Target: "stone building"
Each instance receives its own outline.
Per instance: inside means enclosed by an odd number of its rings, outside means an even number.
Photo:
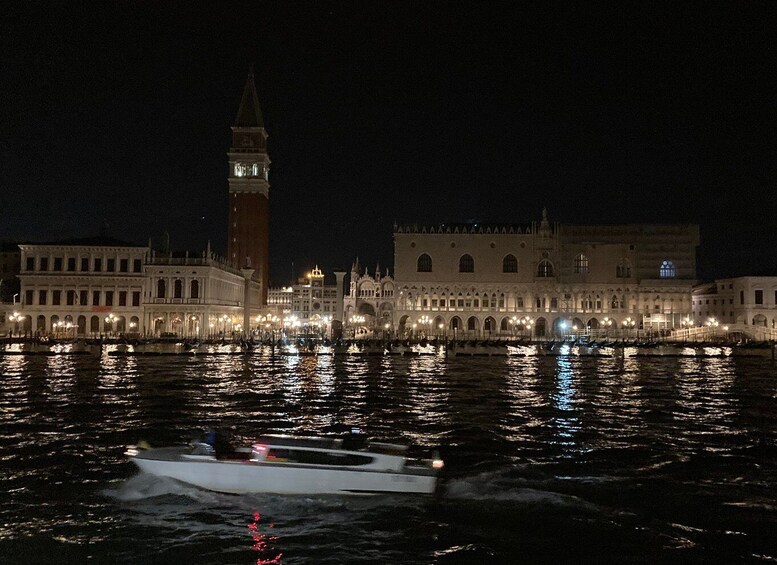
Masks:
[[[228,261],[233,268],[240,269],[247,267],[253,269],[253,277],[260,285],[261,304],[267,304],[269,273],[269,171],[270,160],[267,151],[267,133],[265,129],[252,69],[248,76],[232,132],[232,146],[229,151],[229,179]]]
[[[700,240],[697,225],[562,225],[550,222],[544,209],[542,220],[528,225],[484,225],[394,226],[396,295],[394,321],[399,333],[405,333],[414,325],[423,327],[426,333],[451,332],[481,337],[530,333],[536,336],[564,335],[575,331],[640,329],[660,330],[680,327],[682,320],[691,313],[691,292],[696,276],[695,252]]]
[[[372,276],[365,267],[362,273],[358,258],[352,265],[350,276],[349,292],[344,298],[344,323],[350,334],[358,336],[367,334],[371,335],[377,330],[379,335],[392,332],[394,327],[394,281],[386,269],[385,275],[381,275],[379,265]]]
[[[252,278],[251,273],[236,269],[225,260],[207,250],[200,255],[178,254],[157,254],[152,252],[143,267],[147,282],[143,306],[143,327],[153,335],[173,334],[180,336],[214,337],[221,335],[243,334],[257,325],[257,317],[262,315],[260,282]]]
[[[21,302],[13,309],[23,319],[14,321],[14,329],[32,334],[93,335],[116,332],[134,333],[142,330],[144,283],[143,263],[148,253],[148,247],[132,245],[108,238],[88,238],[57,243],[19,245],[21,256],[21,270],[19,276],[21,287]]]
[[[260,284],[244,272],[233,268],[208,250],[196,255],[165,253],[160,255],[146,246],[136,246],[107,238],[93,238],[57,243],[20,245],[22,268],[19,276],[21,283],[21,300],[7,316],[14,316],[12,330],[35,334],[69,337],[119,334],[197,336],[201,337],[243,331],[247,314],[251,318],[261,315]]]
[[[777,328],[777,277],[769,276],[750,276],[715,280],[713,283],[698,284],[693,290],[690,321],[696,326],[701,326],[710,322],[719,324],[760,326],[773,329]]]

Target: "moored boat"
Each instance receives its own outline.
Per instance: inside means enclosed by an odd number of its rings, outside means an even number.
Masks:
[[[239,494],[250,493],[298,494],[370,494],[393,493],[430,494],[435,492],[439,471],[444,463],[437,457],[426,459],[410,459],[407,446],[368,441],[360,436],[340,438],[329,438],[286,436],[263,436],[250,446],[235,449],[227,448],[217,442],[194,442],[186,446],[143,449],[139,446],[129,446],[125,454],[144,472],[167,477],[202,488],[219,492]]]

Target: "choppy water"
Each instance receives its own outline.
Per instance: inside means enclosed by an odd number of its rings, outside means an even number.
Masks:
[[[740,563],[777,561],[777,372],[769,359],[510,357],[450,359],[435,357],[313,357],[270,359],[257,355],[250,357],[0,357],[0,563],[270,563]],[[180,443],[215,425],[245,440],[260,432],[331,432],[355,425],[374,437],[442,447],[448,474],[446,494],[438,499],[395,496],[360,498],[221,495],[138,473],[122,456],[124,446],[144,438],[153,445]]]

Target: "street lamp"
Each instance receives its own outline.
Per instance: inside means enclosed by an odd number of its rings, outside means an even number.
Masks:
[[[112,313],[109,314],[109,315],[105,317],[105,322],[109,325],[110,331],[109,335],[114,333],[113,332],[114,328],[114,323],[119,319]]]
[[[707,320],[706,324],[708,328],[708,337],[710,340],[713,336],[717,327],[720,325],[718,321],[715,317],[711,317]]]
[[[18,333],[18,322],[19,322],[24,319],[23,318],[22,314],[16,311],[15,311],[9,316],[9,320],[14,323],[14,333]]]
[[[623,320],[622,324],[628,335],[628,330],[634,328],[636,324],[636,321],[630,317],[628,317],[624,320]]]
[[[433,321],[429,316],[425,315],[423,315],[418,319],[418,323],[422,326],[422,331],[425,326],[426,326],[430,327]],[[424,332],[424,337],[428,337],[428,330]]]
[[[525,316],[520,318],[519,322],[522,327],[522,331],[526,331],[529,337],[531,337],[531,329],[534,323],[534,322],[529,316]]]

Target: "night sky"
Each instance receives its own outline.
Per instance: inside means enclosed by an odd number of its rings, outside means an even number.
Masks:
[[[227,149],[249,63],[254,65],[271,156],[271,280],[280,285],[317,262],[327,271],[349,266],[356,255],[369,266],[392,267],[394,222],[428,224],[444,222],[523,223],[539,218],[545,205],[551,219],[569,223],[697,223],[701,225],[700,278],[777,272],[777,91],[775,87],[777,2],[684,3],[564,3],[418,2],[179,2],[16,3],[5,7],[0,35],[0,239],[40,241],[105,234],[139,243],[169,235],[173,249],[203,249],[209,239],[223,253],[227,226]]]

